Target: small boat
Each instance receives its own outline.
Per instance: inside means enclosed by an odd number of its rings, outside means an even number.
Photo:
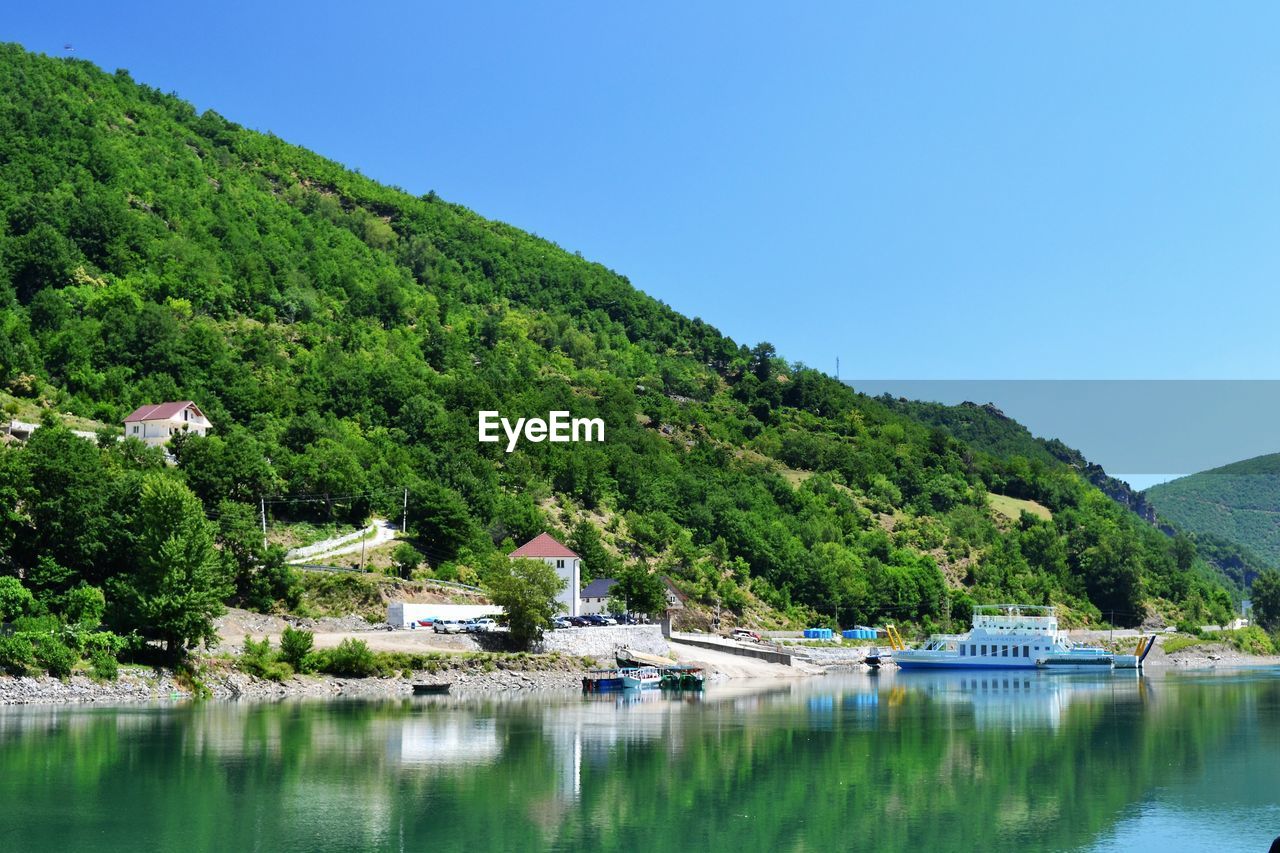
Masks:
[[[619,668],[657,667],[661,668],[675,666],[677,665],[675,660],[658,655],[642,652],[625,647],[621,647],[615,650],[615,660]]]
[[[1112,669],[1114,665],[1113,656],[1105,654],[1089,654],[1069,653],[1051,655],[1037,659],[1036,666],[1046,671],[1057,672],[1108,671]]]
[[[877,647],[871,647],[864,658],[863,663],[870,667],[874,672],[882,666],[893,662],[891,652],[887,651],[882,651]]]
[[[623,686],[628,689],[641,689],[657,687],[661,685],[661,674],[658,668],[648,666],[621,670]]]
[[[686,690],[703,690],[705,679],[702,671],[699,667],[685,666],[666,667],[660,671],[661,675],[660,685],[663,689]]]
[[[622,673],[620,669],[592,669],[582,679],[583,691],[587,693],[620,691],[624,688]]]
[[[439,695],[449,693],[451,686],[451,682],[442,682],[438,683],[418,683],[413,685],[413,695]]]

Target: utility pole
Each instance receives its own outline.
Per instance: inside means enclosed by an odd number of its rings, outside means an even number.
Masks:
[[[364,571],[365,563],[365,550],[367,538],[361,538],[361,547],[360,570],[362,572]]]
[[[263,536],[263,546],[265,550],[268,546],[267,539],[267,532],[265,510],[265,498],[260,495],[260,504],[261,524]]]
[[[401,530],[402,534],[407,533],[407,502],[408,492],[407,487],[404,490],[404,495],[402,509],[402,523]]]

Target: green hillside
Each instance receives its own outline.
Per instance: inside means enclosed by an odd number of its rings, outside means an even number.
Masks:
[[[22,405],[51,413],[28,443],[0,449],[0,571],[16,575],[56,612],[80,584],[106,590],[108,621],[119,630],[151,630],[139,571],[166,590],[185,559],[226,574],[225,596],[256,607],[289,606],[295,582],[256,532],[261,505],[272,520],[361,521],[374,512],[398,520],[407,489],[409,530],[429,575],[482,582],[514,543],[550,529],[584,554],[589,574],[662,570],[700,602],[762,621],[852,623],[890,619],[931,625],[964,617],[975,600],[1063,603],[1081,620],[1137,621],[1152,608],[1212,620],[1232,604],[1224,581],[1191,551],[1122,508],[1057,457],[978,443],[782,358],[765,342],[749,348],[641,293],[616,272],[455,204],[377,184],[331,161],[81,61],[47,58],[8,45],[0,52],[0,385]],[[176,469],[133,441],[89,443],[57,427],[54,412],[115,424],[137,404],[194,399],[215,423],[215,435],[175,443]],[[515,453],[476,440],[478,409],[516,418],[562,409],[605,420],[606,441],[596,444],[523,443]],[[987,506],[989,492],[1044,508],[1012,518]],[[154,546],[177,528],[188,557]],[[187,518],[185,490],[193,492],[208,522]],[[218,540],[218,567],[197,545],[210,533]]]
[[[1161,515],[1188,531],[1209,535],[1241,544],[1271,565],[1280,565],[1280,454],[1271,454],[1230,464],[1150,487],[1145,493]]]

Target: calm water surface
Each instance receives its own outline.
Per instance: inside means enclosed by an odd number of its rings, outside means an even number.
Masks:
[[[711,690],[702,698],[546,696],[516,699],[427,697],[400,701],[174,705],[166,707],[0,709],[0,851],[274,851],[527,850],[866,851],[1069,850],[1102,851],[1265,850],[1280,829],[1280,670],[1252,670],[1226,674],[1111,675],[852,674],[786,684],[740,685]]]

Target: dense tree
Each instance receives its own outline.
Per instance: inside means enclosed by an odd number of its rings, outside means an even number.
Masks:
[[[617,574],[618,583],[610,590],[610,599],[620,605],[620,610],[624,612],[647,614],[651,615],[660,614],[666,610],[666,588],[659,576],[651,571],[642,562],[630,565]]]
[[[541,560],[500,560],[486,577],[485,587],[491,600],[505,611],[512,643],[525,650],[548,629],[559,608],[556,597],[564,587],[564,582],[550,565]]]
[[[195,495],[182,483],[162,475],[149,475],[142,485],[136,527],[135,571],[111,580],[122,623],[142,635],[160,640],[170,654],[179,655],[199,643],[212,643],[217,639],[212,620],[224,611],[222,603],[231,588],[214,544],[213,532]]]
[[[1252,607],[1257,623],[1269,631],[1280,630],[1280,571],[1273,569],[1266,569],[1254,580],[1251,590]]]

